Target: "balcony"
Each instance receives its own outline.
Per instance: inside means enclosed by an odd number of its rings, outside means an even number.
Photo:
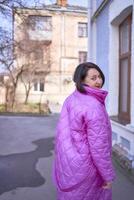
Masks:
[[[27,30],[28,36],[30,40],[39,41],[46,41],[51,42],[52,38],[52,17],[50,16],[40,16],[30,15],[32,16],[28,16],[27,23],[26,22],[27,28]]]
[[[28,30],[28,35],[30,40],[39,41],[46,41],[51,42],[52,40],[52,31],[48,31],[36,30]]]

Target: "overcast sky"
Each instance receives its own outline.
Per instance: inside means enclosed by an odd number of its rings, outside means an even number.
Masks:
[[[88,3],[88,0],[68,0],[68,4],[73,5],[85,6],[86,7]],[[2,18],[0,14],[0,26],[5,27],[5,29],[7,29],[11,28],[11,22],[9,25],[9,19],[3,19],[3,16]],[[56,0],[37,0],[41,3],[50,4],[56,3]],[[24,0],[22,1],[26,3],[27,6],[27,4],[31,6],[34,4],[32,3],[37,1],[36,0],[32,0],[26,1],[28,0]]]
[[[87,4],[88,0],[68,0],[68,4],[72,5],[76,5],[87,6]],[[52,3],[56,3],[56,0],[40,0],[41,2],[45,2],[51,4]]]
[[[85,6],[86,7],[88,3],[88,0],[67,0],[67,3],[71,5],[76,5]],[[56,3],[56,0],[37,0],[37,2],[43,3],[46,4],[51,4]],[[36,0],[32,0],[26,1],[28,0],[24,0],[22,1],[26,3],[26,5],[32,5],[34,1],[35,3],[36,1]]]

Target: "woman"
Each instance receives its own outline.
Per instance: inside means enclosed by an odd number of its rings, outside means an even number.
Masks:
[[[63,105],[60,116],[56,131],[55,146],[55,157],[54,168],[55,182],[57,189],[58,200],[112,200],[112,183],[115,178],[115,174],[111,158],[112,149],[111,132],[111,126],[110,122],[105,106],[105,99],[108,93],[107,91],[101,89],[104,84],[105,80],[104,74],[98,66],[93,63],[87,62],[81,64],[76,68],[73,79],[76,85],[76,90],[68,97],[67,97]]]

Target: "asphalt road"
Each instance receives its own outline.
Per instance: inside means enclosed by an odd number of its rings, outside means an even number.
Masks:
[[[58,116],[57,114],[53,114],[46,117],[38,117],[0,116],[0,200],[56,200],[56,193],[55,188],[52,182],[51,173],[53,157],[53,143],[55,127],[57,122]],[[113,185],[113,200],[134,200],[134,185],[128,178],[120,169],[116,163],[114,163],[116,170],[117,178]]]

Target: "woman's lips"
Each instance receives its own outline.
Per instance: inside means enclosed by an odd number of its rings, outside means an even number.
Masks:
[[[101,86],[96,86],[97,88],[101,88]]]

